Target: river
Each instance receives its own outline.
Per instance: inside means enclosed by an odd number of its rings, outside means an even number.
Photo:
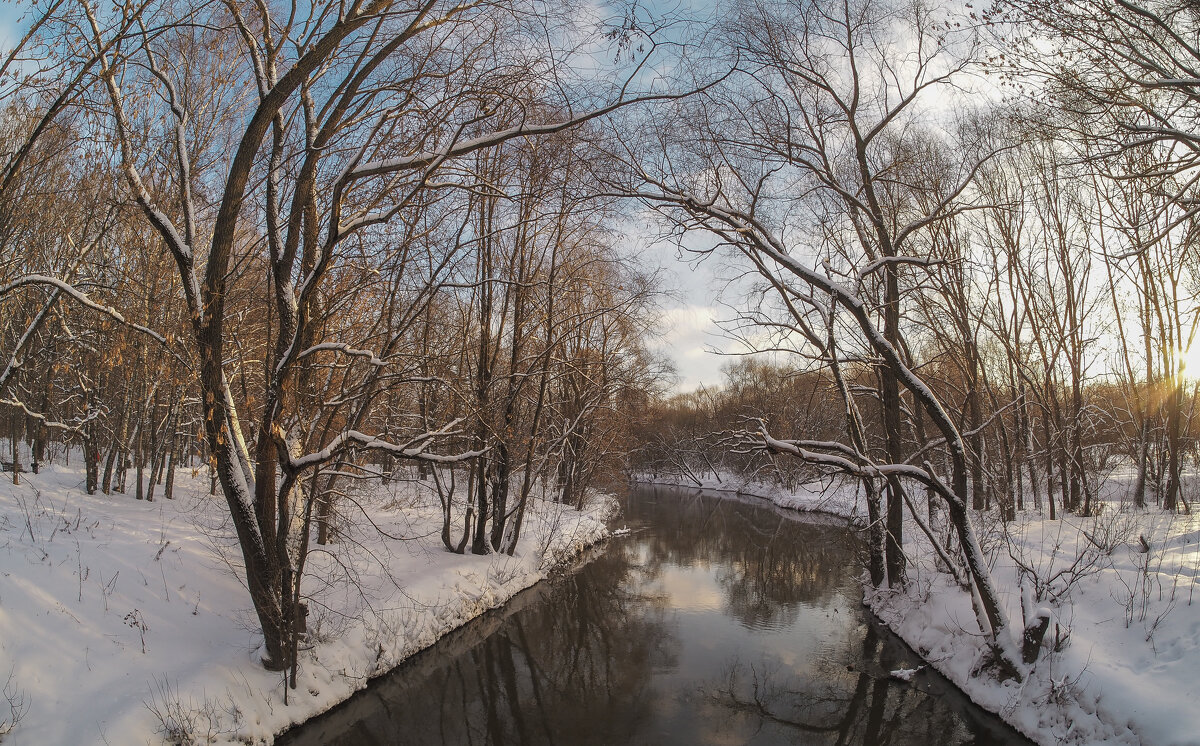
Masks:
[[[504,608],[481,617],[405,663],[338,708],[281,736],[279,744],[563,744],[993,744],[1028,743],[935,674],[923,669],[907,684],[888,673],[921,665],[915,655],[871,618],[861,606],[859,540],[841,521],[800,515],[753,500],[667,488],[638,487],[624,495],[622,523],[632,530],[592,553],[579,569],[522,593]]]

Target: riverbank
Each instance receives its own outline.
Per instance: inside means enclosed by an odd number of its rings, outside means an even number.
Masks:
[[[129,495],[86,495],[81,469],[50,466],[37,475],[23,473],[20,487],[0,481],[0,682],[8,678],[0,704],[0,727],[18,713],[17,725],[0,738],[5,745],[181,742],[185,743],[270,742],[278,732],[331,708],[366,686],[367,682],[476,616],[499,606],[606,536],[613,500],[598,500],[584,511],[536,499],[526,517],[525,534],[515,557],[458,555],[444,551],[440,541],[440,506],[428,487],[416,481],[393,481],[354,493],[359,510],[343,524],[338,541],[311,556],[307,585],[311,647],[302,652],[297,688],[286,692],[282,676],[259,666],[261,636],[238,567],[239,557],[223,500],[209,496],[207,475],[179,474],[174,500],[138,501]]]
[[[855,542],[843,520],[814,514],[803,519],[760,499],[682,490],[632,487],[620,499],[627,533],[587,553],[590,560],[517,596],[502,608],[484,615],[382,678],[352,700],[277,740],[290,746],[356,746],[395,739],[406,744],[561,744],[581,746],[813,743],[912,746],[961,743],[1030,744],[973,705],[943,677],[925,672],[912,686],[889,672],[919,667],[919,658],[863,609]]]
[[[1128,484],[1117,476],[1104,485],[1104,510],[1096,518],[1067,517],[1052,521],[1031,510],[1006,527],[988,516],[976,517],[976,527],[1010,618],[1019,626],[1022,616],[1022,576],[1028,610],[1047,608],[1053,618],[1040,658],[1024,682],[999,682],[972,674],[985,646],[967,595],[936,569],[933,548],[910,517],[905,529],[910,583],[903,592],[866,590],[863,601],[885,624],[979,705],[991,711],[1039,744],[1200,744],[1200,712],[1193,706],[1200,693],[1200,623],[1194,603],[1199,602],[1200,520],[1193,516],[1170,516],[1155,510],[1136,511],[1122,502]],[[685,480],[644,480],[700,489],[717,489],[764,498],[784,507],[837,514],[860,526],[866,510],[854,488],[814,485],[791,490],[714,474],[698,486]]]

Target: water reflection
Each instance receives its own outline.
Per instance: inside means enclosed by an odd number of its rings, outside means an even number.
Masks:
[[[841,526],[808,524],[760,504],[672,490],[638,490],[627,497],[623,519],[635,532],[615,542],[578,572],[522,596],[504,612],[477,621],[379,682],[344,706],[279,740],[291,744],[735,744],[747,743],[938,744],[1022,742],[977,711],[938,679],[920,674],[912,686],[889,678],[888,670],[913,663],[908,651],[864,619],[859,602],[855,538]]]

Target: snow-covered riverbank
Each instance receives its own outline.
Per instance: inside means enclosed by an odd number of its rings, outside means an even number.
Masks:
[[[1041,656],[1026,681],[1001,683],[972,674],[984,645],[968,596],[934,568],[934,552],[915,524],[905,527],[911,582],[905,592],[867,591],[865,601],[872,611],[932,665],[971,697],[1040,744],[1200,744],[1200,675],[1200,592],[1200,519],[1194,516],[1171,516],[1154,509],[1135,511],[1120,502],[1126,482],[1116,477],[1105,487],[1110,499],[1098,517],[1086,519],[1071,515],[1054,522],[1030,511],[1006,527],[987,514],[975,523],[1012,620],[1019,622],[1023,614],[1020,576],[1024,576],[1027,608],[1049,608],[1052,621]],[[798,510],[834,513],[861,525],[866,509],[854,489],[784,488],[724,476],[705,479],[702,487],[755,495]],[[679,486],[698,488],[681,480]]]
[[[312,555],[306,589],[311,598],[308,624],[314,646],[302,653],[298,684],[284,705],[284,678],[259,666],[261,634],[236,567],[238,556],[222,499],[208,497],[206,476],[179,475],[174,501],[139,502],[129,495],[86,495],[81,469],[49,467],[13,486],[7,473],[0,482],[0,683],[8,682],[0,702],[0,734],[14,711],[21,716],[3,744],[153,743],[190,734],[196,742],[269,742],[277,732],[332,707],[408,656],[535,583],[609,533],[605,523],[615,503],[602,499],[585,512],[535,499],[516,557],[457,555],[444,551],[439,538],[440,516],[436,498],[416,482],[395,481],[354,495],[362,511],[350,517],[338,542]]]

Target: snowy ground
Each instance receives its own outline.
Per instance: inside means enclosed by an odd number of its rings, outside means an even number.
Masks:
[[[980,705],[995,712],[1040,744],[1200,744],[1200,549],[1200,517],[1172,516],[1155,509],[1136,511],[1122,501],[1129,479],[1118,474],[1105,483],[1105,508],[1097,518],[1070,516],[1053,522],[1032,511],[1006,527],[991,516],[976,516],[976,527],[1015,627],[1023,625],[1022,587],[1026,609],[1048,608],[1053,618],[1039,659],[1024,683],[1001,683],[971,674],[984,648],[968,595],[934,569],[933,551],[914,523],[905,527],[911,584],[903,593],[867,591],[865,602],[890,627]],[[792,490],[710,476],[703,487],[754,494],[795,509],[836,513],[861,524],[865,508],[853,489],[822,489],[821,484]]]
[[[222,500],[207,496],[207,479],[181,473],[174,501],[140,502],[127,495],[85,495],[81,469],[54,467],[22,476],[22,486],[14,487],[7,472],[0,480],[0,685],[7,681],[0,703],[0,738],[6,746],[22,744],[158,743],[189,730],[196,742],[265,742],[286,727],[328,709],[407,656],[543,578],[558,565],[607,535],[605,523],[613,501],[603,500],[584,513],[536,500],[517,556],[457,556],[441,549],[437,502],[415,483],[397,482],[357,496],[374,523],[396,539],[384,538],[359,517],[330,551],[313,555],[306,589],[316,600],[310,604],[309,627],[316,646],[302,654],[298,686],[284,706],[284,679],[258,665],[260,640],[247,592],[232,568],[237,558]],[[10,734],[4,734],[14,711],[22,715]]]

